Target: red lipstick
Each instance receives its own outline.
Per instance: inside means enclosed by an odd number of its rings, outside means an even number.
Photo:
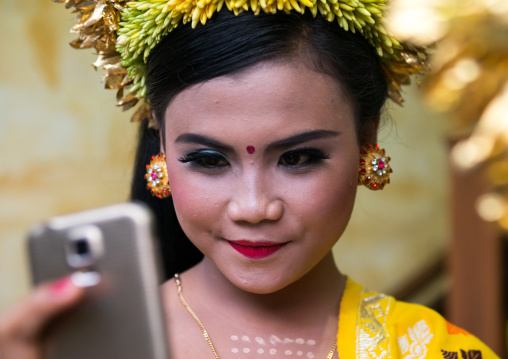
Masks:
[[[265,241],[255,242],[243,240],[237,241],[227,241],[236,251],[249,258],[254,259],[261,259],[266,257],[274,253],[280,249],[289,242],[282,243],[278,243]]]

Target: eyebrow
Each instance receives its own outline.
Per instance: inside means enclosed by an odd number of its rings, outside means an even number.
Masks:
[[[326,130],[313,130],[294,135],[284,139],[279,140],[268,145],[266,151],[288,147],[294,146],[303,143],[313,140],[339,136],[341,132]],[[199,144],[225,151],[234,151],[233,147],[216,140],[203,135],[192,133],[186,133],[179,136],[175,141],[175,143],[186,143]]]
[[[193,133],[186,133],[179,136],[175,141],[175,143],[186,143],[199,144],[218,149],[224,151],[233,151],[233,147],[232,147],[221,142],[205,136]]]
[[[313,130],[311,131],[303,132],[275,142],[268,145],[266,151],[270,150],[282,148],[289,147],[303,143],[313,140],[339,136],[341,132],[326,130]]]

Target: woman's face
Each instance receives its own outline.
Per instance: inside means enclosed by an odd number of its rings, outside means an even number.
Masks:
[[[184,231],[191,240],[231,283],[240,288],[253,293],[271,293],[283,288],[301,278],[322,260],[344,231],[353,208],[357,184],[359,153],[352,107],[335,80],[329,76],[312,70],[304,64],[294,61],[282,62],[264,62],[232,76],[221,77],[190,87],[176,96],[166,110],[165,148],[169,180],[177,216]]]

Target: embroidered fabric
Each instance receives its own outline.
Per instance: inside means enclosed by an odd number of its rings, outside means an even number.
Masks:
[[[386,329],[386,321],[392,298],[383,294],[369,293],[362,289],[360,304],[358,308],[357,341],[356,346],[356,358],[367,359],[373,358],[378,359],[390,358],[390,344],[388,339],[389,335]]]
[[[495,353],[477,338],[466,331],[447,322],[441,315],[430,309],[420,305],[399,302],[390,296],[369,291],[353,281],[348,279],[342,300],[339,319],[338,344],[339,358],[370,359],[423,359],[428,358],[459,359],[500,359]]]

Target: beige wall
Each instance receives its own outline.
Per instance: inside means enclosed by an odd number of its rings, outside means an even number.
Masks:
[[[51,216],[125,200],[128,195],[130,169],[134,151],[136,126],[129,123],[129,115],[114,107],[115,92],[103,90],[99,72],[94,72],[90,64],[95,60],[91,50],[74,50],[67,45],[76,36],[67,32],[73,24],[73,16],[62,5],[46,0],[28,1],[0,0],[0,42],[2,49],[0,62],[0,312],[25,293],[28,288],[24,242],[28,227]],[[354,278],[376,289],[392,291],[444,249],[447,217],[446,209],[447,183],[443,139],[443,121],[425,113],[414,99],[415,89],[411,89],[405,109],[395,109],[379,140],[389,153],[395,170],[391,184],[382,193],[361,189],[350,227],[335,249],[340,267]]]
[[[130,179],[130,164],[133,156],[136,126],[129,123],[129,117],[114,106],[115,92],[103,90],[100,73],[94,71],[90,64],[94,59],[90,50],[75,51],[67,44],[76,37],[67,30],[72,26],[74,16],[61,5],[45,0],[30,1],[0,0],[0,42],[2,49],[0,62],[0,310],[20,296],[28,287],[24,242],[28,227],[51,216],[121,201],[127,198]]]

